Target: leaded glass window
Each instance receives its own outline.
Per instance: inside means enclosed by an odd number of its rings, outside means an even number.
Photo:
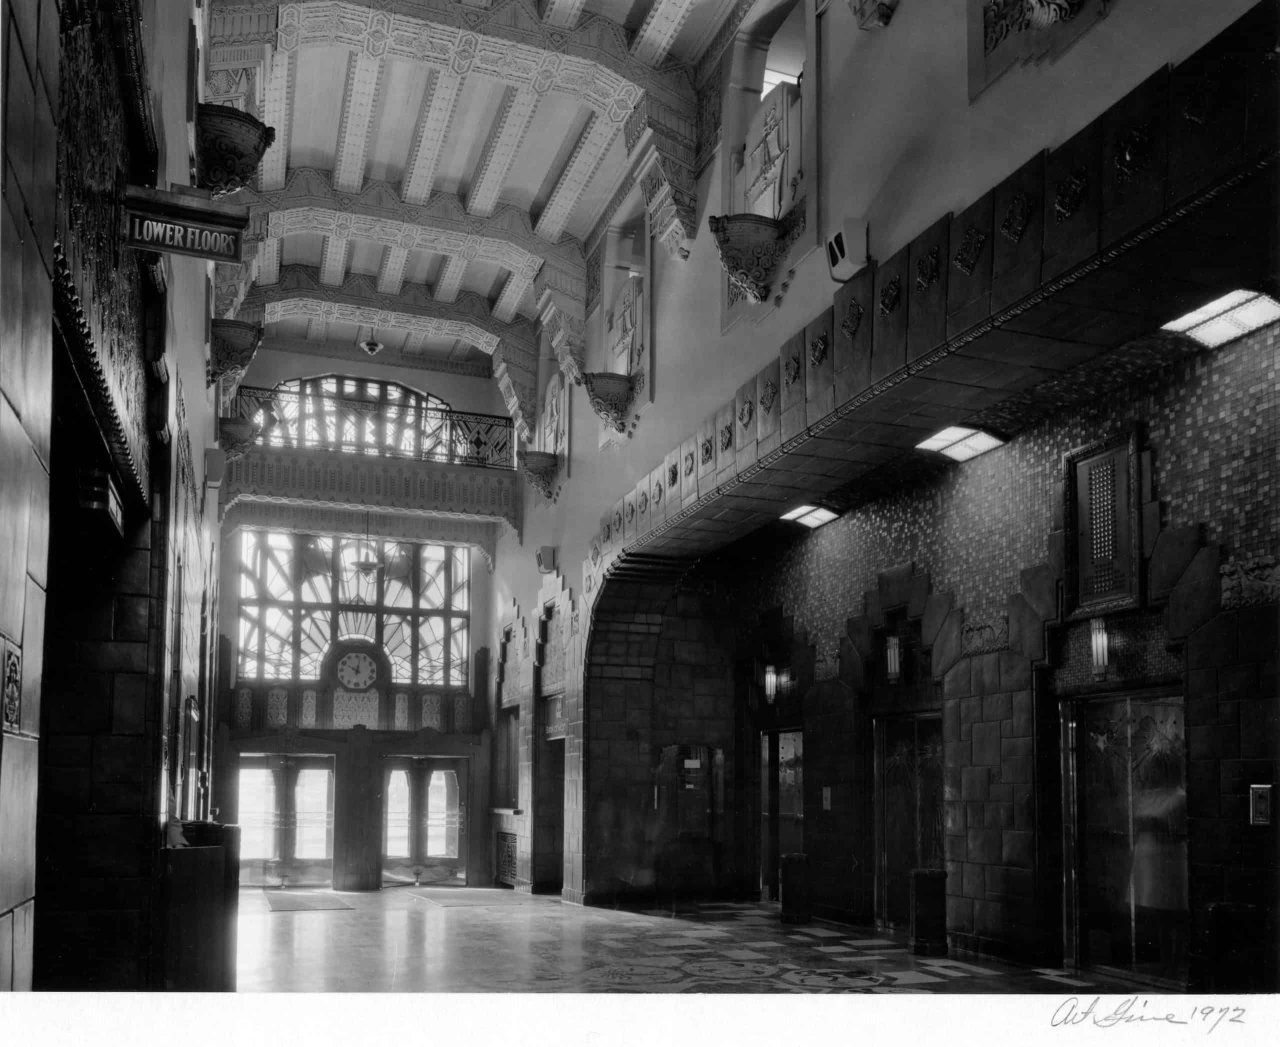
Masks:
[[[318,680],[332,643],[357,641],[379,645],[387,655],[394,683],[463,687],[468,683],[470,554],[467,548],[245,529],[240,539],[238,642],[240,678],[252,681]]]

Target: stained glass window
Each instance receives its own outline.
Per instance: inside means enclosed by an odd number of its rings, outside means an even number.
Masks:
[[[240,537],[238,648],[239,677],[254,681],[319,680],[334,642],[359,641],[382,646],[390,662],[393,683],[465,688],[468,680],[470,554],[468,548],[284,532],[245,530]]]

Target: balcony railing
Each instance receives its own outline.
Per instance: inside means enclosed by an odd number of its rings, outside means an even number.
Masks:
[[[430,407],[418,400],[402,399],[345,397],[309,391],[240,387],[231,412],[261,427],[254,443],[262,447],[298,450],[315,450],[502,469],[514,469],[513,424],[509,418]]]

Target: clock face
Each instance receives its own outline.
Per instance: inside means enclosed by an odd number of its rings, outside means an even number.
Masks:
[[[338,663],[337,670],[338,679],[343,687],[354,690],[364,690],[371,686],[376,679],[377,665],[374,659],[364,652],[352,652],[343,656]]]

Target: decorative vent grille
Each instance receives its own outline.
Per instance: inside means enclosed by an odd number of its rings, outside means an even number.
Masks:
[[[1136,606],[1139,595],[1136,586],[1139,565],[1138,472],[1136,435],[1122,442],[1101,443],[1077,450],[1068,456],[1067,525],[1075,576],[1071,587],[1075,607],[1078,612],[1119,610]]]
[[[514,833],[498,832],[496,836],[496,860],[497,868],[496,877],[499,882],[512,886],[516,886],[517,874],[517,838]]]

